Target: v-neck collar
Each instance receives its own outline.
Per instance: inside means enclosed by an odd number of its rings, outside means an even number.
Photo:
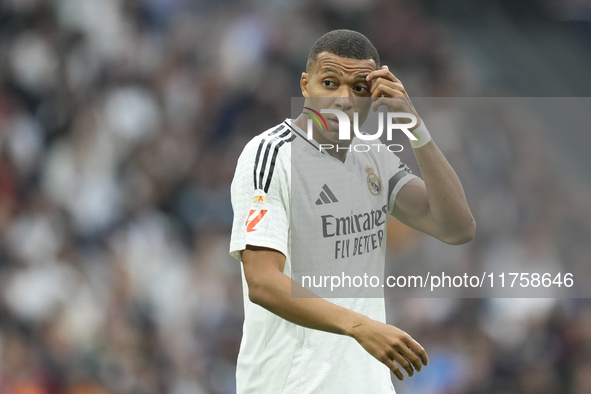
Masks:
[[[352,157],[350,157],[352,152],[348,152],[345,158],[344,162],[329,154],[324,151],[320,148],[320,144],[314,139],[307,139],[307,133],[305,132],[295,124],[293,119],[287,118],[284,122],[294,133],[296,135],[300,137],[308,143],[314,150],[320,154],[327,156],[345,166],[349,168],[351,164]]]

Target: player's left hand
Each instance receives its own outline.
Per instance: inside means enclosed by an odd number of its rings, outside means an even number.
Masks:
[[[366,80],[372,84],[370,90],[371,96],[374,101],[371,107],[375,112],[381,105],[386,105],[390,112],[404,112],[414,114],[417,118],[417,125],[410,130],[418,127],[421,123],[420,118],[409,97],[401,81],[395,77],[386,65],[382,65],[381,69],[373,71],[367,75]],[[402,118],[402,123],[407,123],[408,119]]]

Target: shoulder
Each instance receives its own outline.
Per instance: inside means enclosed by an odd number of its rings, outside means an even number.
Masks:
[[[269,129],[258,135],[248,142],[239,158],[233,183],[244,185],[245,188],[249,183],[254,190],[262,190],[266,193],[270,190],[272,183],[276,185],[278,178],[280,183],[288,183],[289,179],[289,171],[286,170],[289,166],[291,154],[291,150],[286,148],[293,140],[295,136],[287,124],[282,123]]]
[[[254,165],[259,160],[267,158],[268,160],[281,154],[283,156],[290,150],[286,149],[281,149],[294,139],[293,131],[283,122],[266,130],[253,138],[246,144],[240,157],[239,162],[248,159],[252,159],[249,164]]]

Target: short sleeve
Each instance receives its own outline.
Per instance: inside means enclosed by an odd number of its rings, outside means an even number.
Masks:
[[[239,159],[231,188],[231,194],[234,216],[230,247],[230,255],[241,261],[240,253],[249,245],[259,246],[274,249],[288,256],[288,248],[290,216],[289,191],[290,183],[288,168],[285,164],[288,147],[283,146],[282,141],[289,142],[281,139],[267,141],[263,139],[257,143],[249,143]]]
[[[389,167],[390,169],[390,176],[388,182],[388,212],[391,214],[394,208],[397,195],[403,186],[411,180],[419,177],[412,174],[412,172],[409,167],[405,164],[395,155],[391,155]]]

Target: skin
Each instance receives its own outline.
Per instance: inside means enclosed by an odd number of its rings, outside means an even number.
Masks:
[[[284,274],[285,256],[276,250],[248,245],[242,254],[244,272],[249,288],[249,297],[251,301],[295,324],[332,333],[351,336],[369,353],[388,367],[400,381],[405,379],[398,365],[411,376],[428,363],[428,357],[423,347],[405,332],[396,327],[373,320],[365,316],[316,297]],[[413,179],[403,186],[397,195],[393,215],[403,223],[449,244],[461,244],[471,241],[475,232],[475,222],[470,211],[459,179],[433,140],[414,151],[424,179]],[[386,105],[389,111],[413,113],[420,119],[400,81],[384,66],[377,70],[373,59],[361,60],[344,58],[325,52],[318,55],[315,66],[310,74],[303,73],[300,81],[302,92],[308,106],[327,105],[322,108],[337,108],[350,115],[354,111],[367,114],[370,108],[375,111],[380,105]],[[313,137],[319,143],[331,143],[346,146],[351,142],[338,140],[338,129],[334,123],[326,130],[314,129]],[[297,126],[305,130],[308,117],[302,114],[295,121]],[[347,150],[330,153],[341,161],[345,161]],[[292,298],[292,291],[307,293],[309,298]],[[359,100],[351,100],[356,97],[368,97],[367,104],[357,107]]]
[[[371,82],[367,80],[367,76],[377,69],[374,59],[362,60],[343,58],[327,52],[323,52],[318,55],[313,68],[314,72],[302,74],[300,84],[302,91],[302,95],[306,98],[304,106],[320,111],[322,109],[338,109],[347,114],[352,122],[354,112],[358,112],[360,117],[360,123],[364,122],[367,117],[371,102]],[[338,125],[330,120],[336,120],[336,116],[331,114],[324,114],[328,124],[328,130],[320,128],[314,123],[313,135],[314,139],[321,144],[335,144],[345,148],[349,146],[351,141],[340,141],[338,134]],[[302,113],[295,121],[296,125],[306,131],[309,117]],[[346,154],[346,150],[330,150],[329,154],[344,162]]]
[[[420,126],[421,121],[402,84],[389,70],[387,66],[382,66],[381,70],[376,70],[376,64],[373,59],[361,60],[345,58],[326,52],[321,52],[317,57],[311,73],[302,73],[300,83],[302,94],[306,99],[304,106],[320,112],[321,109],[337,109],[345,112],[353,123],[353,112],[359,112],[359,125],[364,123],[370,108],[376,111],[379,106],[386,105],[390,112],[405,112],[414,114],[418,119],[418,123],[411,131]],[[329,114],[324,114],[328,126],[328,130],[319,127],[314,122],[313,135],[314,139],[321,144],[330,144],[337,145],[341,148],[346,148],[351,144],[350,140],[339,140],[337,124],[329,121],[332,119],[336,120],[336,116]],[[348,149],[329,149],[329,154],[344,162]],[[308,115],[303,113],[293,122],[302,129],[307,130]],[[409,120],[397,118],[397,121],[404,123]]]

